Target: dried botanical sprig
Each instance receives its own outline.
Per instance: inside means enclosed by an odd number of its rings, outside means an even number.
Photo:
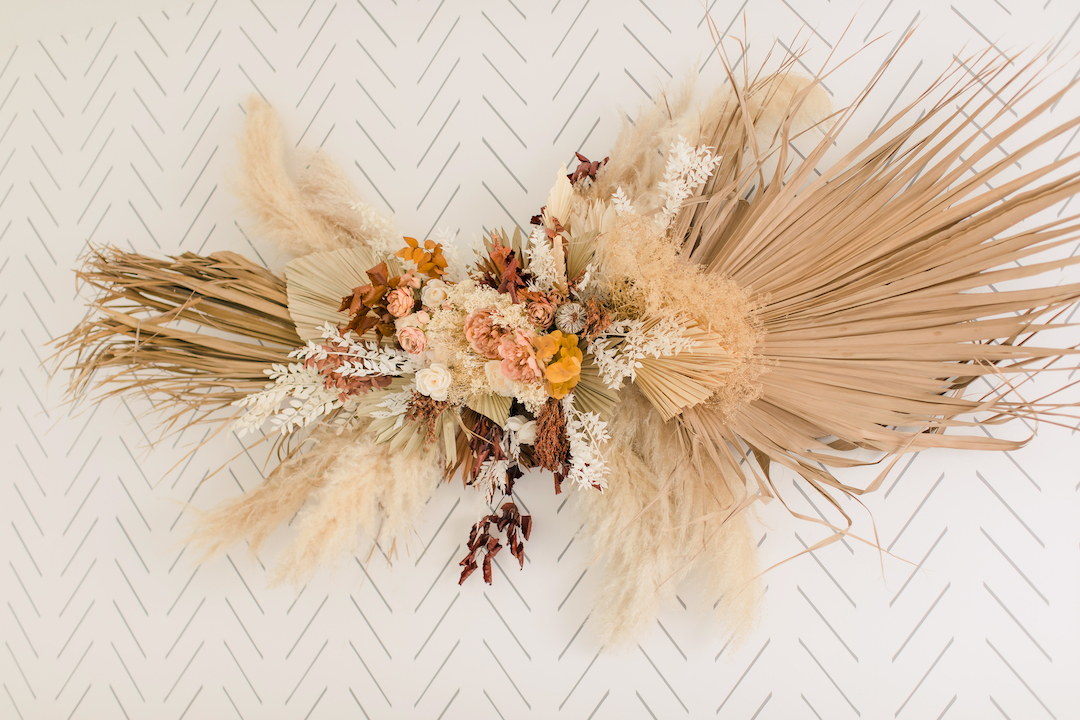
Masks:
[[[537,465],[552,472],[554,476],[555,490],[556,494],[561,493],[561,483],[569,475],[571,463],[570,447],[567,435],[567,423],[561,402],[550,397],[537,416],[537,427],[533,458]]]
[[[412,389],[412,395],[408,405],[408,409],[405,415],[406,419],[416,424],[425,433],[424,444],[428,445],[437,441],[436,427],[442,413],[449,409],[450,403],[433,399]]]
[[[434,279],[438,279],[446,274],[448,264],[443,252],[442,245],[429,239],[425,240],[423,249],[419,246],[419,242],[415,238],[403,237],[407,247],[399,250],[394,254],[398,257],[413,262],[420,273]]]
[[[597,173],[611,158],[606,156],[602,161],[591,161],[579,152],[574,152],[579,164],[573,172],[567,176],[571,183],[576,185],[579,181],[586,180],[590,181],[595,180]]]
[[[458,564],[463,567],[459,582],[460,586],[478,567],[476,556],[481,550],[483,554],[482,564],[484,581],[488,584],[492,583],[491,563],[503,546],[499,539],[491,534],[491,525],[494,524],[497,531],[505,533],[506,541],[511,553],[519,562],[519,568],[524,566],[524,541],[528,540],[531,534],[532,524],[531,516],[527,515],[522,516],[513,502],[507,502],[502,505],[498,514],[490,514],[485,516],[473,526],[467,546],[470,553]]]

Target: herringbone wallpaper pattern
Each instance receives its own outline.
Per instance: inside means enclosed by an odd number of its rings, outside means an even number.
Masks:
[[[481,503],[458,487],[441,487],[392,569],[376,547],[298,589],[267,586],[273,547],[254,558],[242,546],[205,563],[183,545],[196,511],[259,484],[268,465],[234,436],[199,426],[162,436],[147,398],[129,397],[71,408],[63,403],[64,375],[49,380],[49,344],[84,312],[71,271],[88,243],[112,243],[144,253],[237,250],[278,268],[282,260],[255,233],[228,189],[246,96],[257,92],[279,109],[289,145],[324,148],[346,168],[360,192],[415,236],[445,226],[466,240],[490,228],[524,223],[543,203],[556,169],[576,151],[603,158],[622,119],[663,86],[696,71],[705,87],[725,82],[698,0],[521,0],[202,0],[0,50],[0,420],[5,468],[0,485],[0,717],[9,718],[737,718],[1080,718],[1080,444],[1070,430],[1044,424],[1028,448],[1001,454],[924,453],[901,461],[865,509],[848,502],[863,537],[876,538],[892,557],[850,538],[770,570],[762,623],[741,647],[729,644],[689,585],[637,646],[616,654],[602,652],[588,622],[600,579],[593,550],[577,542],[573,492],[553,497],[550,481],[534,475],[519,484],[521,501],[537,522],[524,573],[498,562],[493,585],[457,584],[456,562]],[[807,45],[799,61],[809,73],[883,36],[824,81],[837,106],[845,104],[890,55],[892,64],[848,137],[864,134],[966,53],[989,44],[1021,66],[1023,50],[1047,49],[1052,83],[1075,77],[1080,7],[1067,0],[887,0],[714,0],[708,8],[717,31],[746,37],[748,56],[729,45],[736,72]],[[794,555],[824,536],[820,527],[793,521],[776,502],[761,510],[760,547],[766,566]],[[783,484],[792,509],[818,516],[826,507],[789,478]],[[1080,150],[1075,132],[1024,163],[1048,162]],[[1075,96],[1054,107],[1050,121],[1078,113]],[[1038,127],[1005,143],[1019,149]],[[1066,369],[1047,386],[1075,379]],[[1080,209],[1054,208],[1048,219]]]

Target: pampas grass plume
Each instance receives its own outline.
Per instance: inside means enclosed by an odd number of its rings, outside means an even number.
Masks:
[[[438,452],[392,452],[388,443],[378,444],[369,433],[357,438],[339,450],[324,475],[324,481],[298,519],[295,538],[279,559],[271,575],[273,581],[300,585],[321,569],[332,568],[344,557],[359,550],[363,539],[378,541],[388,548],[394,548],[398,541],[406,542],[413,526],[441,479],[442,462]]]

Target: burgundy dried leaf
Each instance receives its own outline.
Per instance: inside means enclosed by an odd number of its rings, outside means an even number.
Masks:
[[[518,537],[519,529],[526,539],[531,531],[531,516],[522,516],[513,502],[508,501],[502,505],[498,514],[493,513],[485,516],[472,527],[468,544],[469,554],[458,564],[463,567],[459,585],[477,568],[476,553],[482,550],[484,554],[482,562],[485,582],[491,585],[491,562],[504,545],[488,531],[493,523],[498,530],[505,532],[507,544],[512,554],[519,561],[519,567],[523,568],[524,560],[524,543]]]

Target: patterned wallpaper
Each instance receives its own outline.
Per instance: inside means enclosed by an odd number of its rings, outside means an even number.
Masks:
[[[441,487],[391,569],[381,547],[369,548],[301,588],[269,587],[266,570],[288,529],[256,557],[242,547],[205,562],[183,545],[196,512],[259,484],[268,461],[231,434],[198,425],[162,434],[148,398],[132,397],[66,405],[62,372],[50,382],[49,345],[84,313],[72,271],[88,243],[111,243],[146,254],[236,250],[278,269],[283,261],[256,234],[228,188],[247,95],[257,92],[279,108],[289,145],[324,148],[344,166],[360,192],[413,236],[448,227],[464,242],[493,227],[524,223],[543,202],[556,170],[577,151],[603,158],[622,120],[665,85],[696,73],[704,89],[725,82],[700,1],[617,0],[199,0],[0,50],[0,418],[6,467],[0,487],[0,679],[3,718],[735,718],[1080,718],[1080,476],[1080,444],[1071,430],[1044,423],[1029,446],[1011,453],[927,452],[901,460],[865,506],[846,502],[861,538],[877,538],[887,555],[852,537],[769,570],[764,615],[750,638],[736,647],[707,611],[712,602],[690,582],[638,645],[618,653],[602,651],[588,621],[600,578],[593,549],[577,541],[574,494],[553,495],[549,478],[529,476],[518,484],[521,502],[537,521],[524,572],[498,561],[493,585],[457,584],[456,563],[482,503],[456,485]],[[736,73],[795,51],[808,74],[866,47],[823,79],[835,104],[844,106],[888,58],[893,61],[847,135],[857,139],[965,55],[988,46],[1018,69],[1039,49],[1052,86],[1076,77],[1079,7],[1069,0],[832,0],[713,0],[708,7],[716,31],[746,37],[747,53],[728,45]],[[796,522],[776,502],[758,511],[763,567],[790,558],[825,536],[821,526]],[[786,475],[780,482],[792,509],[815,517],[827,508]],[[1074,92],[1040,124],[1005,143],[1011,150],[1080,109]],[[1023,166],[1080,151],[1073,132],[1056,139]],[[1080,209],[1066,203],[1044,214],[1047,222]],[[1067,369],[1046,386],[1075,379]],[[1027,436],[1023,426],[993,433]]]

